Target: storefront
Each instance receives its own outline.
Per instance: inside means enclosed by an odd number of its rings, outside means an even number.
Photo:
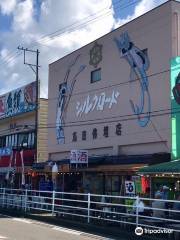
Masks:
[[[37,131],[36,124],[37,120],[39,124],[47,124],[47,100],[43,99],[39,99],[38,119],[36,117],[36,82],[33,82],[22,87],[0,96],[0,174],[1,172],[0,182],[1,186],[9,186],[19,188],[23,185],[28,185],[29,187],[32,185],[31,176],[31,170],[33,163],[41,160],[47,161],[47,129],[43,128],[39,128]],[[36,135],[38,130],[38,136]]]
[[[82,168],[78,163],[75,170],[70,165],[69,176],[66,172],[59,175],[68,175],[64,179],[64,185],[71,185],[68,180],[73,174],[73,189],[82,183],[85,193],[89,190],[96,193],[123,194],[125,184],[131,188],[136,183],[138,191],[147,188],[147,195],[149,190],[149,179],[138,179],[137,172],[143,166],[162,162],[168,159],[159,155],[166,155],[170,156],[172,148],[171,143],[172,136],[171,121],[171,98],[173,86],[169,72],[171,58],[180,54],[175,48],[178,44],[175,39],[178,35],[171,26],[176,26],[175,11],[180,8],[179,3],[170,1],[104,36],[49,65],[49,76],[48,123],[50,127],[54,122],[54,127],[48,128],[48,145],[49,159],[53,162],[69,159],[72,151],[88,151],[88,166]],[[153,162],[149,162],[149,155],[157,156]],[[76,171],[80,173],[75,183]],[[138,181],[134,184],[133,176]],[[175,138],[173,146],[175,153]],[[93,163],[93,158],[99,158]]]
[[[173,161],[165,163],[158,164],[143,168],[139,170],[139,174],[141,174],[141,176],[147,177],[151,179],[151,196],[154,197],[157,191],[164,186],[167,187],[167,198],[170,199],[176,199],[178,194],[180,193],[180,160],[173,160]]]

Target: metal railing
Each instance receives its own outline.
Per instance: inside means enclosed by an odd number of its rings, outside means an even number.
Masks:
[[[105,195],[63,192],[27,190],[17,189],[10,189],[0,188],[0,207],[21,210],[25,212],[40,214],[45,212],[52,216],[60,217],[60,218],[84,221],[95,223],[106,223],[122,227],[133,226],[138,227],[140,226],[146,228],[172,231],[180,234],[180,210],[178,210],[173,206],[180,204],[180,201],[158,199],[134,197]]]

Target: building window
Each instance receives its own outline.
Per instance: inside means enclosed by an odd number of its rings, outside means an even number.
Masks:
[[[18,142],[18,146],[23,147],[28,147],[28,134],[26,133],[22,134],[24,133],[20,134],[19,135]]]
[[[82,140],[86,140],[86,131],[82,131]]]
[[[24,132],[26,133],[21,133],[13,134],[1,137],[0,138],[0,147],[8,147],[17,148],[21,147],[30,148],[34,148],[34,136],[35,136],[34,132]]]
[[[104,137],[108,137],[109,128],[110,127],[106,126],[104,128],[104,135],[103,133]]]
[[[122,125],[120,123],[116,125],[116,135],[119,135],[119,137],[122,133]]]
[[[114,195],[118,195],[120,191],[120,188],[121,184],[120,177],[118,176],[114,176],[116,175],[112,176],[108,175],[109,176],[105,176],[105,194]]]
[[[0,137],[0,146],[1,148],[6,146],[6,137],[2,136],[4,137]]]
[[[93,139],[97,139],[97,130],[98,129],[94,128],[92,133]]]
[[[73,136],[72,141],[75,142],[77,141],[77,132],[73,132]]]
[[[32,134],[31,137],[31,143],[33,148],[34,148],[35,142],[35,133],[34,132],[30,133]]]
[[[91,72],[91,83],[93,83],[101,80],[101,69],[98,69]]]

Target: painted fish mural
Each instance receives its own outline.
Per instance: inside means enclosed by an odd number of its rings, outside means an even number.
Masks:
[[[147,73],[146,73],[148,69],[150,64],[148,56],[146,51],[145,50],[141,50],[137,47],[134,44],[131,40],[127,32],[125,32],[121,34],[119,38],[114,39],[119,51],[120,52],[122,57],[126,59],[126,60],[130,66],[131,70],[130,75],[130,85],[135,79],[139,80],[140,84],[141,95],[140,96],[140,101],[139,105],[134,103],[130,98],[130,104],[133,112],[137,117],[138,123],[141,127],[145,127],[149,122],[150,120],[151,104],[151,100],[149,90],[149,83]],[[145,102],[147,99],[146,110],[145,107]]]
[[[69,65],[66,72],[63,83],[62,82],[59,86],[58,99],[57,107],[56,122],[56,136],[58,144],[63,144],[65,143],[64,126],[65,121],[64,121],[68,104],[69,104],[70,99],[75,85],[77,78],[82,71],[86,68],[86,65],[80,65],[80,66],[76,73],[72,75],[72,69],[73,71],[76,64],[77,64],[80,57],[80,55],[78,55]]]

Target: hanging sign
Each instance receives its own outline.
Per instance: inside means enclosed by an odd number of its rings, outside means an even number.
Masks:
[[[135,183],[132,181],[125,181],[125,190],[126,194],[135,194]]]
[[[88,164],[88,151],[86,150],[71,150],[70,159],[70,163],[73,164]]]

